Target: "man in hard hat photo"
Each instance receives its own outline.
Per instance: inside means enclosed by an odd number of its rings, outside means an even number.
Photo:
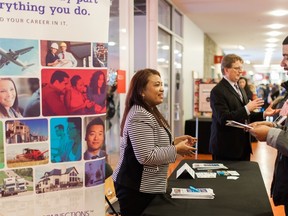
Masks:
[[[72,53],[66,51],[67,49],[67,44],[64,42],[63,41],[60,45],[61,52],[58,55],[59,58],[61,62],[60,66],[63,67],[76,67],[77,65],[77,61],[73,55]]]
[[[51,43],[49,51],[47,52],[46,59],[46,66],[49,66],[54,67],[58,65],[60,60],[59,59],[58,55],[56,54],[58,50],[59,47],[57,43],[53,42],[54,43]]]

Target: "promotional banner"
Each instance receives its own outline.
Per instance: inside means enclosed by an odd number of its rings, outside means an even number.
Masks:
[[[194,108],[194,117],[208,117],[210,118],[212,114],[212,111],[210,107],[210,93],[212,89],[219,81],[218,79],[194,79],[194,104],[193,102]]]
[[[0,23],[1,27],[0,40],[0,200],[0,216],[95,216],[105,215],[105,204],[104,189],[106,156],[105,145],[106,90],[108,47],[108,33],[110,0],[27,0],[17,1],[8,0],[0,2]]]

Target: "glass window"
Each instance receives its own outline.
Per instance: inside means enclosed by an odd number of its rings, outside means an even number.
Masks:
[[[174,136],[179,136],[183,134],[182,119],[183,114],[182,111],[183,104],[182,97],[183,93],[182,84],[182,60],[183,48],[182,44],[176,41],[175,45],[174,54],[174,70],[175,88],[174,103]]]
[[[183,23],[182,18],[183,20],[182,15],[183,14],[181,14],[176,10],[174,10],[174,15],[173,19],[174,23],[173,22],[174,26],[174,32],[180,36],[182,37],[183,35],[183,28],[182,21]]]
[[[171,10],[171,5],[170,5],[164,0],[159,0],[158,9],[158,22],[166,27],[171,30],[171,14],[172,8]]]
[[[158,60],[157,58],[158,64],[158,71],[160,72],[164,87],[164,98],[163,103],[158,106],[159,110],[168,122],[170,122],[170,96],[169,98],[170,92],[170,86],[171,60],[170,54],[171,46],[171,35],[164,31],[160,29],[158,31]]]

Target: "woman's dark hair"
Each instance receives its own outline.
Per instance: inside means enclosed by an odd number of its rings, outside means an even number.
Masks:
[[[16,96],[15,94],[15,99],[13,104],[12,107],[15,111],[19,112],[18,101],[18,94],[15,83],[14,82],[11,78],[1,78],[0,80],[7,80],[12,82],[15,90]],[[0,105],[0,111],[5,117],[9,117],[9,115],[7,111],[3,105],[1,103]]]
[[[81,78],[79,75],[75,75],[71,78],[70,82],[72,87],[76,87],[77,83]]]
[[[125,104],[125,109],[123,114],[123,118],[121,124],[121,136],[123,136],[123,131],[126,119],[128,114],[130,110],[133,105],[137,105],[141,106],[151,113],[156,119],[160,126],[164,127],[165,126],[169,128],[170,128],[169,124],[168,123],[163,116],[159,111],[156,106],[154,107],[149,106],[143,99],[142,94],[143,91],[146,87],[148,83],[149,79],[150,76],[155,75],[161,77],[159,72],[157,70],[146,68],[148,69],[143,69],[136,72],[130,82],[129,89],[127,93]]]
[[[98,94],[98,80],[101,74],[102,75],[103,75],[104,80],[103,84],[100,88],[100,90],[101,94],[105,93],[106,89],[105,75],[103,71],[99,70],[99,71],[94,72],[90,80],[89,86],[91,89],[93,94]]]
[[[244,77],[240,77],[238,81],[238,84],[240,80],[245,80],[245,84],[244,89],[247,90],[245,89],[249,88],[248,81],[248,79]]]
[[[238,81],[238,85],[239,83],[239,82],[241,79],[246,81],[244,82],[246,83],[244,87],[245,88],[243,88],[246,93],[247,96],[249,100],[253,100],[253,93],[250,88],[248,83],[248,79],[244,77],[240,77]]]

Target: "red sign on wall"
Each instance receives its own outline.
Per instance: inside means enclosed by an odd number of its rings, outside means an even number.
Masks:
[[[223,56],[216,56],[215,54],[214,59],[214,64],[220,64],[223,58]]]
[[[117,93],[126,93],[126,71],[124,70],[117,70]]]

